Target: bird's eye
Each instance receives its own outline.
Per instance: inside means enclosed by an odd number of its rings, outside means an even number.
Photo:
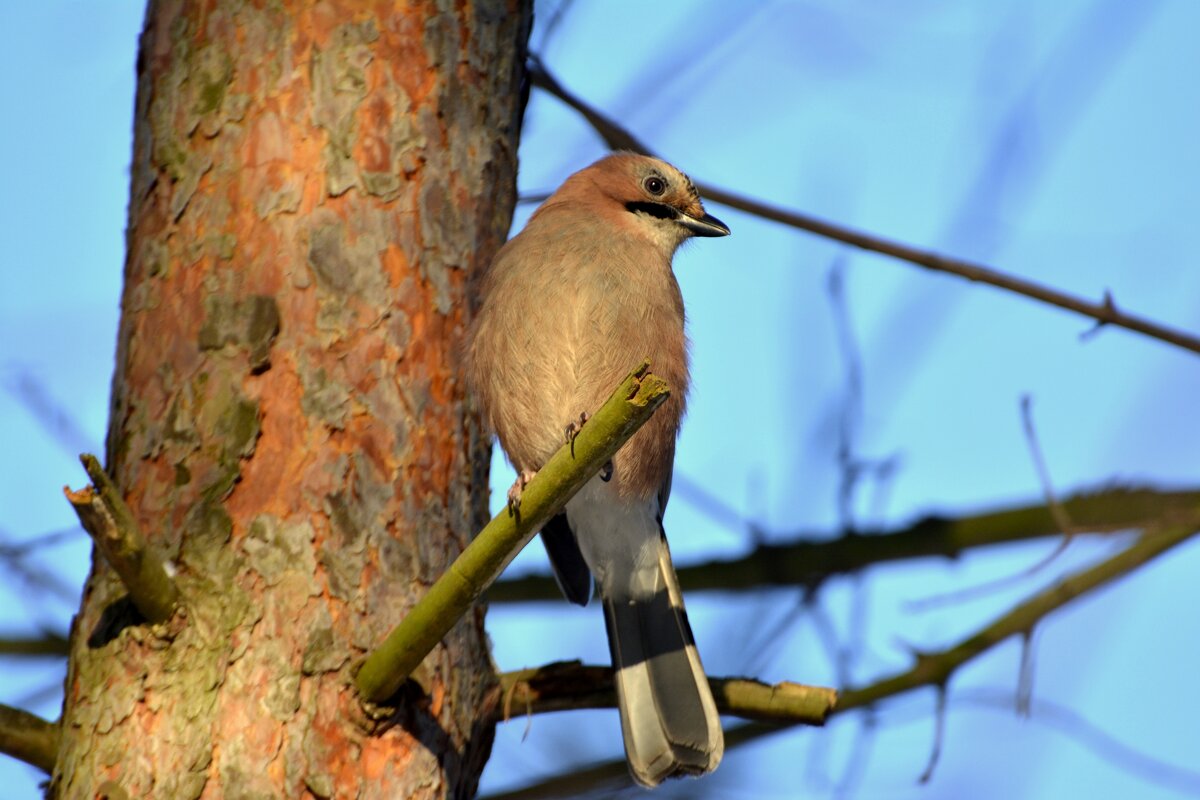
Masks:
[[[647,192],[655,196],[659,196],[663,194],[667,187],[666,181],[662,178],[658,176],[651,176],[646,178],[643,185]]]

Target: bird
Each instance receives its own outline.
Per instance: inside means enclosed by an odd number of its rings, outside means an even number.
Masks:
[[[671,777],[705,774],[718,767],[724,748],[720,719],[690,628],[662,523],[670,492],[675,447],[689,384],[689,358],[682,293],[673,271],[673,256],[692,237],[724,237],[730,228],[706,211],[692,181],[675,167],[654,157],[618,151],[569,176],[500,250],[478,280],[477,308],[466,336],[466,374],[482,413],[520,477],[508,497],[518,505],[520,489],[643,358],[672,388],[667,401],[540,533],[560,588],[569,601],[586,606],[594,586],[603,607],[627,761],[634,781],[650,788]]]

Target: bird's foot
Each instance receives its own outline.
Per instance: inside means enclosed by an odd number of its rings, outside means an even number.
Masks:
[[[589,418],[588,413],[585,411],[580,413],[578,422],[570,422],[565,428],[564,434],[566,443],[570,445],[572,458],[575,454],[574,445],[576,439]],[[610,459],[601,469],[600,474],[602,481],[607,482],[611,480],[613,473],[613,463]]]
[[[580,413],[578,422],[573,421],[567,424],[564,433],[565,442],[570,445],[571,456],[575,457],[574,445],[575,441],[588,419],[588,413],[585,411]]]
[[[536,471],[521,470],[516,480],[507,492],[507,505],[510,516],[519,517],[519,513],[521,498],[524,489],[528,484],[536,475]]]

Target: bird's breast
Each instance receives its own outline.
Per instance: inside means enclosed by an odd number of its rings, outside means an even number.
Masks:
[[[578,420],[581,412],[594,413],[628,372],[649,358],[652,370],[671,384],[672,396],[615,459],[620,491],[651,497],[670,473],[675,438],[683,411],[688,382],[688,365],[682,300],[668,260],[649,258],[645,252],[609,242],[593,247],[579,246],[578,240],[538,249],[524,246],[511,249],[495,267],[479,318],[475,338],[485,337],[490,346],[474,344],[476,381],[490,386],[483,394],[488,413],[506,451],[519,469],[538,469],[561,444],[567,424]]]

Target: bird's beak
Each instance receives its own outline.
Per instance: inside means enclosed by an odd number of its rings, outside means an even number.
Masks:
[[[706,214],[702,217],[694,217],[681,212],[677,221],[691,232],[694,236],[705,237],[719,237],[729,235],[730,231],[729,227],[712,215]]]

